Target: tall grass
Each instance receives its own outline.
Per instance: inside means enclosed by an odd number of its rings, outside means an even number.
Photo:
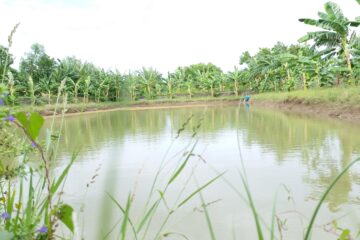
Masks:
[[[0,181],[0,206],[1,216],[3,220],[0,225],[0,238],[4,240],[13,239],[53,239],[58,238],[57,231],[60,222],[70,230],[70,232],[74,232],[74,226],[72,218],[73,208],[62,201],[60,192],[72,165],[77,155],[75,152],[68,164],[59,176],[52,176],[52,168],[51,164],[56,157],[60,136],[55,134],[53,130],[54,121],[44,143],[38,138],[44,122],[44,118],[39,113],[24,111],[16,112],[11,108],[7,109],[1,108],[0,113],[1,117],[0,122],[0,127],[6,138],[14,140],[7,145],[1,145],[0,154],[11,152],[14,161],[20,157],[19,167],[14,170],[10,170],[14,173],[10,176],[1,172]],[[8,38],[9,46],[6,53],[5,65],[3,69],[2,77],[2,83],[8,71],[7,69],[8,51],[12,44],[12,38],[19,24],[17,24]],[[28,92],[30,93],[32,105],[35,105],[35,86],[30,75],[28,82]],[[13,82],[12,75],[8,74],[8,85],[10,93],[10,97],[13,97]],[[7,96],[5,90],[1,86],[0,91],[1,97]],[[29,164],[29,162],[38,160],[42,161],[36,165]],[[66,101],[64,101],[63,109],[66,109]],[[59,89],[59,96],[62,95],[62,89]],[[58,102],[55,107],[57,108]]]
[[[185,194],[185,190],[189,191],[188,186],[191,179],[195,177],[195,169],[198,167],[196,163],[190,174],[186,174],[186,171],[189,167],[189,163],[196,155],[194,152],[197,145],[197,139],[194,139],[196,135],[193,132],[193,136],[194,142],[181,151],[177,153],[180,158],[174,169],[169,175],[163,187],[159,186],[158,181],[159,176],[165,174],[164,169],[166,162],[166,157],[161,162],[158,170],[155,174],[151,186],[150,191],[145,204],[145,208],[135,222],[133,220],[130,214],[130,209],[133,199],[129,197],[124,205],[120,204],[112,194],[108,194],[114,204],[122,215],[122,221],[118,222],[121,239],[123,239],[126,235],[128,240],[130,236],[125,229],[128,224],[131,228],[131,236],[135,239],[160,239],[163,237],[173,235],[177,235],[187,239],[187,236],[181,233],[169,232],[163,231],[170,220],[170,219],[188,203],[193,200],[196,196],[200,196],[204,210],[207,211],[201,192],[203,191],[223,176],[224,173],[217,174],[206,182],[198,186],[187,194]],[[176,191],[178,195],[174,201],[169,202],[167,199],[169,190],[175,187],[175,183],[180,179],[184,179],[185,177],[186,180],[182,188]],[[156,217],[161,204],[163,204],[167,212],[163,218],[159,220]],[[182,133],[191,118],[191,116],[178,131],[178,135]],[[212,229],[210,221],[209,213],[206,213],[208,225]],[[108,236],[116,230],[112,229],[105,235]],[[172,145],[172,143],[164,155],[167,156]],[[159,221],[156,225],[153,224],[156,218]],[[151,228],[153,236],[148,235]],[[212,239],[215,239],[214,233],[211,233]],[[157,188],[157,192],[153,190]]]
[[[9,51],[11,47],[12,47],[14,34],[16,33],[18,26],[19,28],[20,23],[17,23],[12,30],[9,36],[8,37],[8,47],[6,48],[5,59],[4,67],[2,75],[2,82],[1,82],[3,85],[5,78],[6,74],[8,74],[8,69],[7,69],[9,61]]]

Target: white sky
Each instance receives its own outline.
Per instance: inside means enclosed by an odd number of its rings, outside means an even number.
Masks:
[[[47,53],[51,56],[57,58],[62,58],[66,56],[75,56],[83,60],[87,60],[103,68],[116,68],[123,72],[129,69],[137,69],[143,66],[155,68],[162,72],[172,71],[178,66],[183,66],[201,62],[212,62],[226,71],[231,69],[238,64],[240,54],[248,49],[253,54],[261,47],[270,47],[279,40],[287,44],[294,43],[305,33],[314,29],[299,22],[297,18],[306,17],[317,18],[317,12],[323,9],[324,0],[166,0],[7,0],[0,0],[0,44],[7,45],[7,37],[13,26],[19,21],[21,24],[15,36],[12,51],[18,62],[21,56],[30,49],[31,44],[37,42],[44,45]],[[360,14],[360,7],[355,0],[336,0],[346,15],[351,19]]]

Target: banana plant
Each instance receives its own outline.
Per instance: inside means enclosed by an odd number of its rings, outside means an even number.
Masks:
[[[71,84],[73,88],[73,102],[77,104],[78,102],[78,92],[79,94],[80,85],[84,80],[85,79],[81,78],[77,81],[76,82],[71,78],[69,77],[67,81],[67,82],[71,83]]]
[[[156,89],[156,85],[160,82],[161,82],[161,74],[155,70],[151,68],[147,68],[149,69],[143,67],[141,71],[138,71],[138,76],[140,77],[143,88],[147,98],[150,99],[154,97],[153,91]]]
[[[218,81],[216,82],[218,82],[219,90],[220,93],[224,92],[227,84],[228,83],[228,79],[226,74],[221,72],[222,73],[215,74],[217,75],[214,75],[218,77]]]
[[[167,95],[169,99],[173,99],[174,95],[174,90],[176,87],[177,80],[175,74],[173,73],[172,75],[169,71],[167,76],[168,77],[164,79],[165,85],[166,83],[167,91]]]
[[[116,70],[116,72],[111,74],[111,81],[115,90],[115,99],[116,101],[120,101],[121,97],[121,92],[123,81],[124,80],[122,75],[121,75],[119,71]]]
[[[331,50],[330,52],[337,55],[343,56],[350,76],[349,80],[349,84],[353,86],[352,72],[351,57],[351,53],[349,47],[349,39],[352,27],[358,27],[360,24],[360,18],[358,17],[355,21],[351,21],[345,17],[340,7],[335,3],[331,2],[327,2],[324,6],[325,12],[318,12],[319,19],[314,19],[302,18],[298,21],[305,23],[305,24],[322,28],[321,31],[310,32],[298,40],[300,42],[306,42],[313,39],[315,47],[322,47],[324,46]]]
[[[210,90],[211,97],[214,97],[215,95],[215,86],[218,81],[219,83],[219,75],[211,75],[209,72],[205,71],[199,71],[199,69],[196,73],[196,76],[200,83],[203,89],[208,90]]]
[[[135,74],[131,72],[128,73],[128,74],[124,76],[124,81],[128,92],[130,96],[131,101],[135,101],[137,98],[137,93],[139,89],[139,83],[140,77],[139,77]]]
[[[239,96],[239,83],[241,80],[241,71],[239,71],[238,67],[235,66],[233,71],[232,72],[228,72],[227,77],[228,75],[228,79],[232,82],[234,94],[237,96]]]
[[[83,100],[84,104],[90,103],[89,102],[89,92],[91,81],[91,76],[87,76],[84,81],[85,85],[84,86],[84,90],[83,95],[84,93],[84,98]]]
[[[57,84],[50,78],[49,79],[45,78],[41,78],[37,84],[35,90],[38,91],[39,91],[40,95],[45,96],[47,99],[48,104],[51,104],[52,91],[53,93],[55,88],[56,89],[57,88]]]

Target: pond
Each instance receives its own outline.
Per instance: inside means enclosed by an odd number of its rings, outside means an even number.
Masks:
[[[283,239],[302,239],[305,228],[320,197],[335,176],[349,163],[360,155],[360,126],[328,119],[316,119],[299,115],[288,115],[280,112],[239,106],[210,107],[134,110],[103,112],[65,117],[63,123],[60,118],[55,121],[55,128],[60,129],[61,124],[63,133],[58,154],[57,170],[61,170],[69,161],[73,152],[80,151],[66,182],[63,199],[74,207],[78,235],[87,239],[119,239],[123,215],[110,196],[114,198],[125,210],[128,197],[132,200],[129,209],[129,216],[136,230],[155,201],[159,203],[151,214],[151,222],[147,221],[141,229],[138,239],[153,239],[157,236],[163,239],[211,239],[204,206],[207,211],[216,239],[257,239],[255,222],[247,200],[240,174],[245,169],[251,193],[257,210],[263,221],[263,231],[268,239],[269,233],[266,226],[270,226],[274,200],[277,191],[276,216]],[[333,226],[349,228],[355,236],[360,227],[360,168],[359,163],[346,173],[327,198],[319,213],[313,233],[313,239],[338,239]],[[196,194],[187,202],[187,197],[223,172],[223,175],[204,188],[200,195]],[[127,239],[133,239],[131,226],[127,225]],[[181,165],[189,157],[182,170]],[[180,175],[175,174],[181,167]],[[171,184],[165,187],[173,177]]]

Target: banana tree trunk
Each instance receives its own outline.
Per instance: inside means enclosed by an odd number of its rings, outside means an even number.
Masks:
[[[173,97],[172,89],[172,85],[170,84],[168,84],[168,91],[169,99],[172,99]]]
[[[48,90],[48,103],[50,106],[51,102],[51,92],[52,91]]]
[[[291,80],[291,75],[290,71],[288,67],[288,65],[286,62],[285,66],[287,75],[287,78],[288,84]]]
[[[192,87],[188,86],[188,93],[191,100],[192,97],[192,93],[191,88]]]
[[[149,100],[151,97],[151,90],[150,85],[147,85],[146,87],[146,91],[148,95]]]
[[[316,74],[317,82],[317,87],[320,87],[321,86],[320,77],[320,68],[318,62],[316,65],[316,72],[315,70]]]
[[[348,83],[349,85],[353,85],[354,81],[353,83],[352,68],[351,63],[349,50],[347,44],[347,39],[345,38],[343,38],[342,42],[344,53],[344,55],[348,70],[349,70],[349,78]]]
[[[120,90],[118,87],[116,90],[116,101],[119,101],[120,99]]]
[[[74,94],[74,99],[75,103],[78,103],[78,89],[77,85],[75,85]]]
[[[239,95],[238,88],[238,84],[236,80],[234,80],[234,85],[235,95],[238,96]]]
[[[306,90],[307,90],[307,82],[305,73],[303,71],[302,75],[303,83],[303,89]]]

